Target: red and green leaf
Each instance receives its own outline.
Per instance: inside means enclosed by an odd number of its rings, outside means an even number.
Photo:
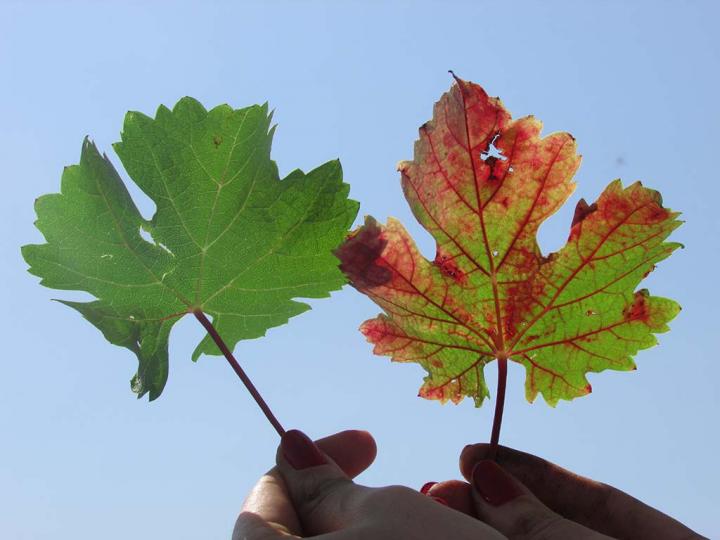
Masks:
[[[664,241],[679,224],[676,213],[663,208],[659,193],[636,183],[624,189],[619,181],[612,182],[592,205],[579,201],[567,243],[560,251],[543,257],[535,238],[540,224],[561,207],[576,188],[572,178],[580,163],[573,137],[565,132],[540,137],[542,124],[532,116],[513,121],[499,99],[489,97],[480,86],[458,79],[435,106],[432,120],[421,127],[413,161],[400,163],[403,190],[416,218],[436,240],[437,251],[433,262],[423,257],[402,225],[392,218],[383,226],[370,217],[337,251],[341,266],[355,288],[372,298],[386,313],[363,323],[361,330],[374,347],[374,352],[401,362],[417,362],[429,373],[419,393],[425,398],[457,402],[468,396],[479,406],[488,394],[482,368],[493,359],[512,360],[527,367],[526,396],[532,402],[539,392],[551,404],[590,393],[586,373],[607,370],[634,370],[633,355],[657,342],[654,334],[668,330],[667,324],[681,309],[675,302],[635,290],[642,279],[680,244]]]

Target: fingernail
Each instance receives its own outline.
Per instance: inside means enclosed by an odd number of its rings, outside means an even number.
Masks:
[[[328,463],[324,456],[310,438],[299,430],[290,430],[283,435],[281,441],[281,447],[283,455],[288,462],[294,469],[299,470],[321,465]]]
[[[429,491],[433,486],[437,484],[437,482],[432,482],[432,481],[424,484],[419,490],[421,494],[427,495]]]
[[[430,496],[430,498],[439,503],[445,506],[448,506],[449,508],[449,503],[443,498],[435,496]]]
[[[494,506],[499,506],[508,502],[523,494],[512,477],[503,469],[493,461],[488,460],[484,460],[477,463],[472,472],[472,484],[485,501]]]

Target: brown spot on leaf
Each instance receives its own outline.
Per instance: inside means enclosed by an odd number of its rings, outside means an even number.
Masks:
[[[446,399],[444,390],[440,387],[422,387],[419,392],[418,396],[429,400],[435,399],[443,401]]]
[[[580,199],[577,204],[575,209],[574,216],[572,221],[571,226],[574,226],[582,221],[589,215],[597,210],[597,203],[593,203],[589,205],[584,199]]]
[[[571,226],[570,234],[568,238],[568,243],[578,237],[580,233],[580,228],[579,224],[598,209],[597,203],[595,203],[588,205],[585,199],[580,199],[577,204]]]
[[[665,221],[669,217],[670,213],[668,210],[660,206],[656,206],[651,209],[650,214],[647,219],[652,223]]]
[[[213,138],[213,143],[216,148],[217,148],[222,144],[223,140],[221,136],[217,135],[216,134]]]
[[[392,278],[392,273],[390,269],[378,263],[387,243],[377,222],[372,217],[367,217],[364,225],[350,235],[346,240],[334,253],[340,260],[340,269],[346,274],[353,286],[361,289],[379,286],[389,282]]]
[[[435,266],[445,275],[451,278],[457,282],[462,283],[465,281],[466,277],[465,273],[460,269],[455,260],[442,253],[438,249],[434,262]]]
[[[631,321],[636,321],[647,322],[649,318],[649,308],[647,300],[648,296],[648,291],[644,289],[636,292],[632,304],[626,308],[623,314],[626,320]]]

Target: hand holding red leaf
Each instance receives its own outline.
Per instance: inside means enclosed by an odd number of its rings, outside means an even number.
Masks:
[[[374,352],[401,362],[417,362],[429,373],[419,393],[424,398],[458,402],[468,395],[480,406],[488,393],[482,370],[491,360],[498,359],[503,373],[507,359],[520,363],[527,368],[526,397],[532,402],[539,392],[550,405],[590,393],[587,372],[634,369],[633,354],[656,343],[655,333],[663,332],[681,307],[674,301],[649,295],[646,290],[635,290],[642,279],[680,244],[663,242],[680,223],[676,214],[662,207],[660,195],[637,182],[624,189],[618,179],[610,184],[594,204],[579,201],[567,243],[560,251],[543,257],[536,240],[537,228],[567,200],[575,188],[572,178],[580,162],[573,137],[563,132],[540,138],[541,123],[532,116],[513,121],[498,98],[490,98],[480,86],[458,79],[435,106],[433,119],[421,127],[413,161],[400,163],[403,190],[416,218],[437,240],[437,252],[434,262],[423,257],[402,225],[392,218],[383,226],[370,217],[336,252],[353,286],[374,300],[386,312],[362,324],[361,330],[375,346]]]

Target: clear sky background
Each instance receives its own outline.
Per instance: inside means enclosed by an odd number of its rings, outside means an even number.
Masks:
[[[615,485],[711,537],[719,537],[720,471],[718,324],[720,258],[717,161],[720,144],[718,4],[712,1],[498,2],[123,2],[0,2],[0,285],[4,302],[0,320],[3,342],[0,402],[0,537],[14,540],[227,539],[245,493],[273,460],[278,438],[221,357],[203,357],[194,365],[189,357],[203,330],[188,317],[172,331],[170,380],[160,400],[135,400],[128,382],[137,364],[131,352],[107,344],[99,332],[73,311],[49,299],[82,297],[40,287],[20,257],[19,245],[42,241],[34,226],[33,198],[58,189],[62,167],[76,162],[86,133],[119,164],[109,145],[118,140],[124,113],[132,108],[152,115],[159,104],[171,105],[188,94],[210,107],[226,102],[236,107],[269,101],[279,124],[272,153],[283,175],[297,167],[307,170],[338,156],[363,214],[400,217],[432,259],[434,243],[413,219],[401,192],[395,162],[410,158],[418,127],[430,117],[433,103],[451,86],[448,68],[499,96],[516,117],[533,114],[545,122],[545,133],[566,129],[576,137],[584,158],[573,199],[540,230],[544,250],[558,249],[566,238],[573,207],[580,196],[593,200],[611,179],[638,180],[662,192],[666,205],[683,212],[686,223],[672,238],[686,245],[645,281],[651,292],[679,300],[684,309],[658,347],[639,353],[637,372],[591,374],[592,395],[550,409],[540,398],[532,406],[524,400],[522,368],[511,365],[502,443],[548,458],[579,473]],[[371,485],[398,483],[418,487],[426,481],[458,478],[457,457],[464,444],[488,440],[493,406],[475,409],[470,402],[444,406],[415,397],[423,375],[419,366],[391,364],[387,357],[375,357],[356,327],[379,308],[348,287],[328,299],[311,302],[314,309],[261,339],[240,343],[235,351],[284,424],[318,437],[348,428],[370,429],[379,443],[378,461],[360,480]],[[143,212],[153,207],[133,189]],[[493,393],[496,367],[486,369]]]

